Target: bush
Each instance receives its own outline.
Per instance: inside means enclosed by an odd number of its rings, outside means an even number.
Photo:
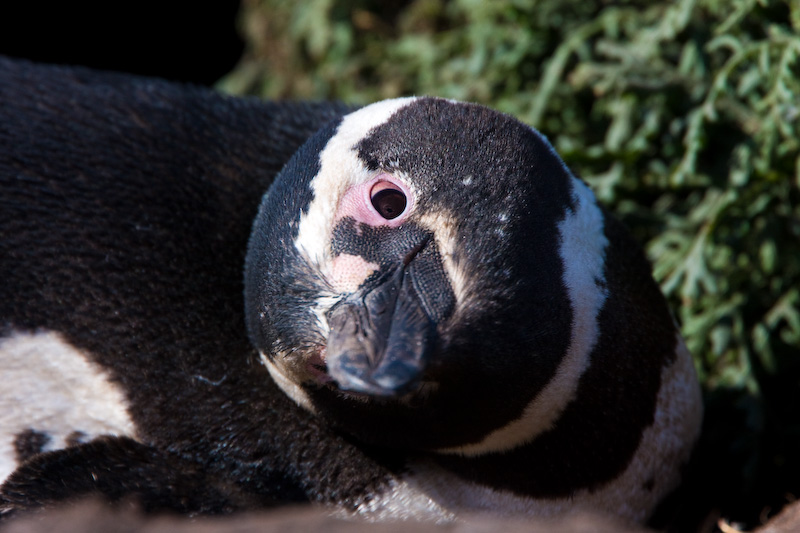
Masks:
[[[800,496],[800,219],[800,6],[796,1],[746,0],[516,0],[310,1],[245,0],[242,22],[250,50],[238,68],[223,81],[224,89],[272,98],[333,99],[362,103],[409,94],[428,94],[482,103],[520,118],[547,134],[565,160],[627,224],[645,246],[658,280],[676,312],[707,393],[705,457],[713,466],[706,474],[716,478],[717,504],[730,518],[754,524],[763,508],[781,506],[788,494]]]

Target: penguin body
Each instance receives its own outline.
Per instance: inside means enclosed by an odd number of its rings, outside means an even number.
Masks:
[[[548,516],[586,507],[641,521],[677,483],[699,429],[701,410],[695,372],[645,259],[620,224],[597,205],[590,190],[569,172],[542,135],[511,118],[479,106],[428,98],[393,99],[356,110],[333,104],[273,103],[224,97],[205,90],[125,76],[1,60],[0,70],[0,176],[3,208],[0,217],[0,356],[6,369],[0,393],[4,413],[0,449],[7,479],[0,492],[3,508],[12,512],[98,491],[112,500],[133,495],[148,508],[219,514],[298,501],[315,501],[347,516],[449,520],[471,511]]]

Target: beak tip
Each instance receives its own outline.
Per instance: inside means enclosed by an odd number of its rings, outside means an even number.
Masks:
[[[420,369],[398,362],[398,363],[380,367],[371,371],[356,360],[348,361],[346,357],[342,357],[335,363],[329,366],[329,372],[331,376],[341,390],[369,395],[376,397],[395,397],[400,396],[411,390],[416,383],[420,373]]]
[[[341,390],[377,397],[399,397],[410,391],[419,383],[428,361],[430,349],[435,335],[436,325],[424,310],[422,302],[405,268],[396,268],[388,271],[376,286],[369,285],[360,289],[337,304],[328,313],[328,320],[331,327],[327,342],[326,359],[329,374]]]

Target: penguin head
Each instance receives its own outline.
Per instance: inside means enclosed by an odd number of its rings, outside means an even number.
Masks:
[[[250,336],[274,380],[289,396],[336,427],[368,443],[422,450],[446,449],[478,442],[520,417],[522,412],[550,383],[563,359],[576,350],[588,353],[592,338],[576,348],[575,341],[582,331],[591,337],[593,314],[602,303],[603,238],[602,215],[585,185],[571,175],[542,134],[508,116],[481,106],[432,98],[407,98],[381,102],[356,110],[318,132],[295,153],[264,197],[252,231],[245,271],[246,311]]]

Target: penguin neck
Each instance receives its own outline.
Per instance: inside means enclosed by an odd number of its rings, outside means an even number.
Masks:
[[[669,323],[657,336],[652,333],[650,350],[645,351],[647,364],[638,353],[626,353],[625,343],[606,333],[611,329],[602,311],[599,318],[602,332],[590,356],[591,363],[580,376],[572,400],[563,407],[548,427],[525,442],[480,453],[436,453],[429,456],[436,465],[472,482],[526,496],[540,498],[554,498],[567,497],[581,489],[593,490],[616,478],[627,468],[638,448],[645,430],[653,424],[658,405],[663,372],[675,363],[676,334]],[[644,339],[638,339],[633,346],[648,345]],[[612,294],[608,303],[616,306],[616,295]]]
[[[702,416],[696,407],[700,401],[699,387],[691,379],[694,375],[693,363],[679,336],[672,357],[668,357],[660,368],[656,393],[648,406],[632,402],[631,409],[621,412],[602,408],[611,399],[592,395],[596,402],[571,403],[553,429],[531,442],[507,451],[472,456],[434,453],[409,460],[409,478],[445,509],[499,510],[545,516],[576,508],[618,512],[621,517],[636,521],[644,521],[658,502],[675,487],[679,480],[679,468],[686,464],[699,432]],[[649,409],[651,416],[642,416]]]

